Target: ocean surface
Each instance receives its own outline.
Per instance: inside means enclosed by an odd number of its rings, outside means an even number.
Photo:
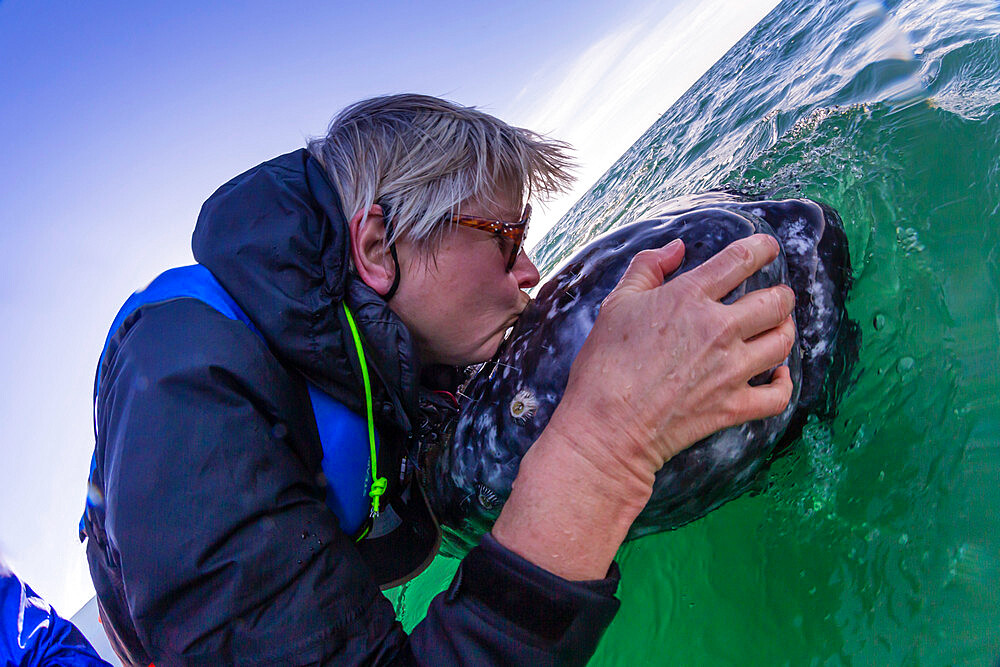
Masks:
[[[682,528],[630,542],[619,551],[621,608],[592,661],[592,665],[952,665],[994,665],[1000,655],[1000,147],[1000,7],[992,1],[821,2],[786,0],[745,36],[659,119],[557,224],[535,251],[543,276],[578,247],[602,232],[635,219],[669,197],[721,187],[774,197],[809,197],[834,206],[846,224],[855,279],[847,310],[862,330],[860,356],[834,418],[810,422],[790,454],[775,463],[753,492]],[[420,621],[432,596],[448,585],[458,561],[440,557],[423,576],[389,593],[407,630]]]

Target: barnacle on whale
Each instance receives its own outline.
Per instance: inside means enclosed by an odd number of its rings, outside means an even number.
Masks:
[[[522,389],[515,395],[510,404],[509,410],[511,415],[518,424],[523,424],[534,415],[538,407],[538,401],[529,389]]]
[[[487,510],[491,510],[499,506],[502,502],[500,496],[494,491],[482,483],[476,483],[477,495],[477,499],[482,506]]]

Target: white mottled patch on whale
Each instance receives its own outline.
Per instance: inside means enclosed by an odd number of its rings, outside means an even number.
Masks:
[[[814,235],[809,233],[811,227],[806,219],[800,217],[787,224],[782,234],[782,244],[786,254],[793,254],[803,256],[814,251],[815,241]]]
[[[814,317],[803,330],[803,336],[807,337],[812,343],[809,352],[811,356],[821,356],[827,353],[827,342],[822,335],[825,328],[829,326],[830,319],[834,316],[834,307],[830,300],[830,296],[822,283],[817,280],[808,284],[807,291],[811,297],[810,309]]]
[[[473,422],[473,429],[480,439],[491,441],[495,443],[496,439],[497,426],[497,422],[488,411],[482,411]]]
[[[712,458],[719,464],[731,464],[740,459],[745,450],[747,441],[747,434],[744,426],[730,428],[720,432],[711,444]]]

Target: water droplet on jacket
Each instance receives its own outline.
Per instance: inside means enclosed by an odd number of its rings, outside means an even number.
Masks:
[[[305,540],[306,539],[309,537],[309,532],[305,530],[303,530],[301,534],[301,539]]]

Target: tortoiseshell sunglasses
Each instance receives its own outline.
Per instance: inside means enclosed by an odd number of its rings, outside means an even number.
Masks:
[[[474,216],[460,215],[454,215],[450,218],[450,222],[463,226],[488,232],[495,235],[512,241],[512,245],[505,269],[507,273],[511,271],[520,252],[530,219],[531,213],[531,207],[529,203],[524,210],[523,219],[518,222],[507,222],[500,220],[493,220]]]

